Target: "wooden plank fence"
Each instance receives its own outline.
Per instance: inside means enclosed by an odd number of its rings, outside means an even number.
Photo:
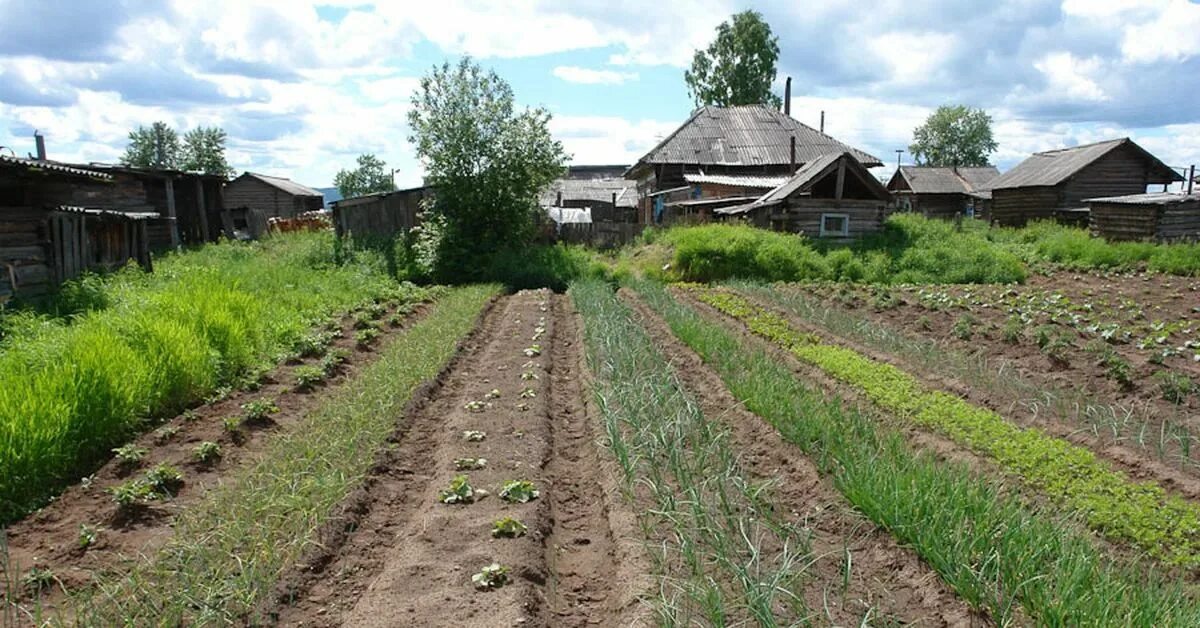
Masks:
[[[596,222],[594,223],[571,223],[563,224],[558,227],[554,237],[555,241],[574,244],[582,244],[598,248],[613,248],[630,243],[641,234],[646,226],[638,223],[624,222],[611,223],[607,222]]]

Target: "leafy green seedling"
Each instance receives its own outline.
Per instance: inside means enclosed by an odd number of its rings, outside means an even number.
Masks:
[[[525,535],[527,531],[527,526],[517,519],[510,517],[504,517],[493,522],[491,533],[493,537],[500,538],[516,538]]]
[[[57,579],[54,573],[49,568],[35,567],[23,575],[21,581],[24,588],[31,593],[36,595],[50,588]]]
[[[501,397],[501,393],[499,389],[494,388],[483,396],[486,399],[495,399]]]
[[[483,590],[499,588],[508,582],[508,568],[497,563],[493,563],[484,567],[477,573],[472,576],[472,581],[476,588]]]
[[[156,494],[164,496],[171,496],[175,494],[183,483],[183,475],[178,469],[165,463],[161,463],[146,472],[145,477],[145,482]]]
[[[278,413],[280,410],[275,401],[270,399],[260,399],[240,404],[243,411],[243,423],[261,423],[266,421],[271,414]]]
[[[464,475],[459,475],[451,480],[449,487],[440,491],[438,497],[441,502],[447,504],[468,504],[474,502],[477,491],[469,484],[468,476]]]
[[[181,414],[181,418],[186,422],[195,422],[200,418],[198,413],[194,410],[190,409],[185,411]]]
[[[528,411],[531,408],[530,404],[523,402],[516,404],[515,408],[522,412]]]
[[[478,430],[467,430],[463,432],[463,439],[468,442],[478,442],[483,441],[486,437],[486,432]]]
[[[528,399],[536,397],[536,393],[531,387],[526,387],[521,391],[520,396],[523,399]]]
[[[535,357],[540,355],[542,350],[541,346],[538,344],[534,344],[524,350],[523,353],[526,357]]]
[[[116,504],[123,509],[132,507],[142,501],[153,497],[153,489],[141,479],[133,479],[121,484],[106,489]]]
[[[353,317],[353,325],[355,329],[363,330],[370,327],[374,317],[368,311],[359,311]]]
[[[370,346],[376,339],[379,335],[379,331],[372,327],[360,330],[355,333],[354,337],[357,347],[364,348]]]
[[[1155,374],[1154,379],[1158,382],[1163,398],[1175,404],[1182,404],[1186,402],[1189,395],[1196,389],[1196,385],[1184,374],[1164,370]]]
[[[318,366],[308,365],[297,366],[294,372],[297,390],[312,390],[316,384],[322,381],[326,375],[326,371],[322,368]]]
[[[471,412],[478,413],[483,412],[488,406],[487,402],[476,400],[472,400],[464,404],[464,409],[465,409]]]
[[[86,549],[92,546],[97,542],[99,534],[99,528],[85,524],[81,524],[77,541],[81,549]]]
[[[525,381],[536,380],[540,378],[537,373],[531,370],[526,370],[521,373],[520,378]]]
[[[514,480],[505,483],[500,491],[499,496],[506,501],[518,503],[526,503],[539,497],[540,493],[534,486],[532,482],[525,480]]]
[[[168,425],[160,428],[154,432],[154,437],[155,441],[161,444],[167,442],[177,434],[180,430],[180,427]]]
[[[203,464],[210,464],[221,458],[222,452],[220,444],[210,441],[205,441],[196,446],[193,450],[193,455],[196,460]]]
[[[134,466],[141,462],[147,454],[148,450],[133,443],[130,443],[112,450],[116,458],[122,466]]]
[[[398,327],[402,326],[406,317],[404,314],[398,312],[393,314],[387,319],[387,323],[392,327]]]
[[[331,374],[337,371],[347,360],[349,356],[349,352],[344,349],[338,348],[327,353],[320,363],[320,368],[327,374]]]
[[[467,457],[465,458],[458,458],[454,460],[454,465],[457,470],[477,470],[485,468],[487,464],[487,460],[484,458],[475,458]]]

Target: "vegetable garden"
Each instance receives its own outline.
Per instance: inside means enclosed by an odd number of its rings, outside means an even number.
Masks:
[[[877,241],[853,250],[794,244],[789,237],[712,229],[658,234],[606,261],[573,248],[575,270],[524,268],[512,285],[416,286],[389,276],[386,262],[368,252],[337,249],[325,234],[286,234],[255,244],[223,243],[161,259],[153,276],[130,270],[73,284],[39,310],[8,312],[0,322],[0,486],[5,524],[1,550],[5,624],[469,626],[1200,625],[1200,458],[1194,450],[1200,401],[1200,316],[1197,279],[1153,270],[1156,248],[1138,258],[1141,270],[1066,269],[1033,259],[1074,236],[1042,226],[1036,234],[1006,234],[901,221]],[[563,292],[521,288],[540,272],[568,284]],[[933,281],[942,269],[958,264],[972,285]]]

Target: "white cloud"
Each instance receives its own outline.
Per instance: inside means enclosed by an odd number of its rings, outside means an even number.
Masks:
[[[1102,63],[1099,57],[1079,58],[1068,52],[1059,51],[1047,54],[1033,64],[1045,77],[1047,84],[1047,92],[1063,97],[1068,100],[1097,101],[1109,100],[1109,97],[1093,77],[1101,74]]]
[[[867,45],[880,63],[890,69],[889,82],[910,86],[937,82],[942,79],[940,71],[958,43],[958,37],[952,33],[918,32],[890,32],[868,40]]]
[[[598,116],[556,116],[551,119],[550,128],[554,137],[562,142],[566,151],[572,155],[572,164],[632,164],[647,152],[664,137],[675,129],[681,121],[663,121],[649,120],[631,121],[620,117]]]
[[[1173,0],[1152,20],[1143,23],[1127,26],[1124,30],[1121,46],[1122,52],[1126,59],[1139,63],[1148,63],[1164,61],[1177,61],[1200,54],[1200,4],[1179,0]]]
[[[573,66],[556,66],[552,72],[554,76],[567,82],[585,84],[605,84],[610,85],[623,83],[629,81],[635,81],[639,78],[637,73],[629,72],[619,72],[611,70],[599,70]]]

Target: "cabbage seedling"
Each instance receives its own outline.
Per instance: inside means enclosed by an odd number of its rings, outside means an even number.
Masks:
[[[485,468],[487,464],[487,460],[484,458],[474,458],[468,457],[466,458],[458,458],[454,460],[454,463],[456,470],[477,470]]]
[[[439,491],[439,501],[446,504],[467,504],[475,501],[476,492],[470,484],[466,475],[459,475],[452,479],[448,488]]]
[[[534,486],[532,482],[524,480],[514,480],[505,483],[500,491],[499,496],[506,501],[518,503],[525,503],[530,501],[539,497],[540,493]]]
[[[472,576],[472,581],[476,588],[483,590],[499,588],[508,582],[508,568],[497,563],[492,563],[491,565],[485,566],[477,573]]]
[[[527,531],[527,526],[517,519],[510,517],[504,517],[493,522],[491,533],[493,537],[500,538],[516,538],[525,535]]]

